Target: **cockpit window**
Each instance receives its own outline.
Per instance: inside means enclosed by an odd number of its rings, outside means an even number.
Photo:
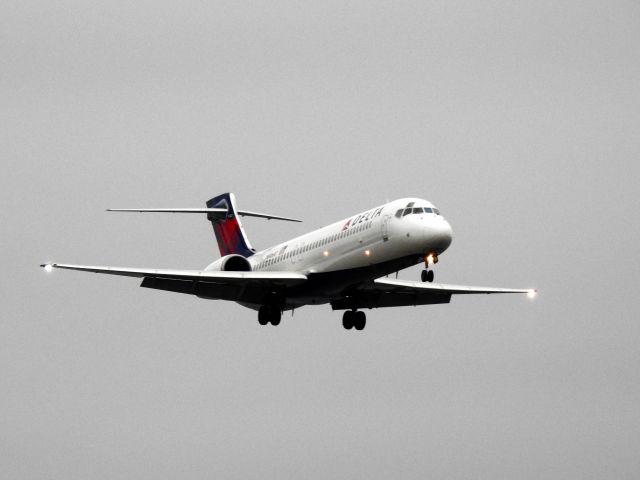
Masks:
[[[415,207],[411,208],[407,207],[406,208],[397,210],[395,214],[395,218],[400,218],[411,214],[434,213],[432,214],[440,215],[439,209],[430,207]]]
[[[412,206],[416,203],[414,202],[409,202],[406,207],[408,208],[410,207],[414,207]]]

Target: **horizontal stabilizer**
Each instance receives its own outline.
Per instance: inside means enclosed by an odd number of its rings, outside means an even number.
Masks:
[[[228,210],[224,208],[149,208],[147,209],[107,209],[107,211],[116,212],[134,212],[147,213],[151,212],[160,213],[188,213],[221,214],[227,214]],[[296,222],[302,222],[302,220],[279,216],[261,213],[242,210],[237,210],[237,214],[241,216],[255,217],[278,220]]]

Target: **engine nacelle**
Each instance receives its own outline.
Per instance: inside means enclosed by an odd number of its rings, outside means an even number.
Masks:
[[[223,257],[217,260],[206,267],[204,271],[251,271],[251,266],[249,261],[244,256],[236,254],[231,254]]]

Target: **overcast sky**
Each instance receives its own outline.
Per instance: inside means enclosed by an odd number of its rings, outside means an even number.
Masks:
[[[640,148],[640,4],[630,1],[457,2],[77,1],[7,1],[0,4],[0,84],[2,312],[0,327],[0,462],[3,478],[107,479],[122,478],[637,478],[640,473],[640,355],[638,167]],[[371,310],[364,332],[345,331],[331,307],[307,307],[285,315],[280,327],[260,327],[255,312],[233,304],[138,288],[138,280],[61,271],[48,275],[37,265],[45,261],[145,267],[202,268],[218,256],[210,224],[198,216],[116,214],[103,212],[107,207],[203,207],[209,197],[232,190],[242,208],[305,219],[303,225],[246,218],[244,226],[255,247],[262,248],[396,198],[414,195],[434,202],[454,227],[454,241],[435,268],[438,281],[461,284],[540,288],[535,302],[523,296],[460,296],[447,305]],[[418,279],[418,267],[401,272],[401,278]]]

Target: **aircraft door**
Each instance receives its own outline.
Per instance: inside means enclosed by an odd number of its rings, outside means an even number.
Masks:
[[[389,240],[389,224],[391,217],[392,216],[387,214],[383,217],[381,225],[381,229],[382,237],[383,241],[385,242]]]

